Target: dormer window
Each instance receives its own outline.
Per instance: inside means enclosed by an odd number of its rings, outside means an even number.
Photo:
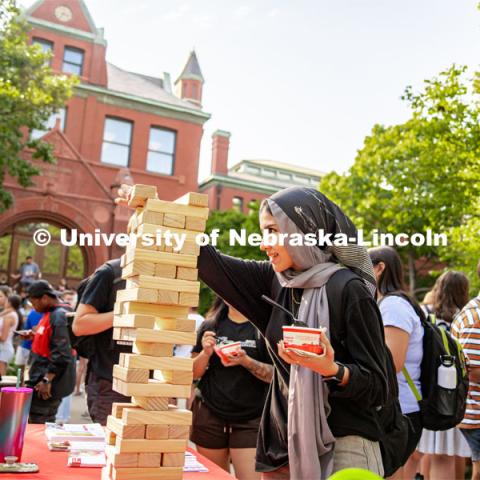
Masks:
[[[78,49],[73,47],[68,47],[66,46],[64,50],[63,67],[63,72],[74,74],[80,76],[82,75],[83,68],[84,54],[83,50]]]

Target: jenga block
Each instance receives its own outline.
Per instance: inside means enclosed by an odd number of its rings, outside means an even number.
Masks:
[[[183,468],[177,467],[158,467],[148,468],[144,467],[142,468],[113,468],[112,470],[111,477],[106,477],[102,476],[102,480],[106,479],[110,480],[182,480],[183,476]],[[102,470],[102,475],[106,475],[105,474]]]
[[[107,445],[105,450],[106,456],[109,462],[115,467],[126,467],[124,468],[133,467],[138,467],[138,453],[115,453],[115,446]]]
[[[158,246],[154,238],[150,239],[151,238],[144,238],[140,236],[137,235],[134,242],[126,247],[125,254],[126,256],[132,250],[136,248],[140,248],[146,250],[154,251],[158,250]]]
[[[159,357],[143,355],[127,354],[125,357],[125,368],[134,368],[156,370],[169,370],[192,371],[193,367],[193,359],[180,357]]]
[[[114,315],[113,327],[134,328],[154,328],[155,324],[155,316],[151,315]]]
[[[197,242],[198,231],[196,231],[185,229],[179,229],[175,228],[149,224],[143,224],[138,227],[137,235],[145,235],[147,234],[156,237],[158,236],[163,239],[167,235],[172,236],[175,234],[184,237],[186,242]]]
[[[154,370],[153,378],[170,384],[177,385],[191,385],[193,381],[193,372],[168,371]]]
[[[132,289],[119,290],[117,293],[117,302],[125,302],[134,301],[148,303],[157,303],[158,299],[158,291],[154,289],[140,288],[130,288]]]
[[[185,225],[185,229],[190,230],[202,232],[204,232],[206,228],[206,220],[201,218],[195,217],[186,217]]]
[[[117,437],[115,445],[115,451],[119,453],[133,453],[150,452],[159,453],[157,452],[175,453],[184,452],[187,447],[187,442],[181,439],[169,440],[124,439],[120,437]]]
[[[180,332],[194,332],[196,328],[196,324],[195,320],[185,319],[172,319],[156,317],[155,320],[155,328],[158,330],[172,330]]]
[[[122,420],[129,425],[137,424],[150,425],[166,425],[170,427],[172,425],[180,425],[189,427],[192,422],[192,412],[189,410],[176,408],[171,405],[167,411],[147,411],[140,409],[124,409]],[[170,429],[169,431],[169,437],[170,435]]]
[[[157,290],[157,302],[164,305],[178,305],[179,303],[179,292],[161,290]]]
[[[155,278],[161,277],[164,278],[174,279],[176,276],[177,267],[175,265],[155,264],[154,265],[154,274]]]
[[[142,225],[143,224],[163,225],[163,220],[164,216],[163,213],[148,211],[143,210],[138,216],[137,220],[138,226]]]
[[[178,253],[182,254],[183,255],[191,255],[198,256],[200,252],[200,245],[196,243],[189,242],[185,242],[184,244]]]
[[[209,209],[204,207],[200,207],[187,205],[178,204],[161,200],[152,199],[148,199],[145,205],[145,211],[154,211],[162,213],[185,215],[186,216],[197,217],[207,219],[209,214]]]
[[[185,462],[185,456],[184,452],[180,453],[164,453],[162,457],[162,466],[169,467],[183,467]]]
[[[138,226],[138,219],[140,214],[143,210],[143,208],[137,208],[135,212],[130,218],[127,227],[127,233],[131,233],[135,232]]]
[[[185,219],[186,219],[185,215],[183,215],[166,213],[164,214],[163,225],[166,227],[170,227],[174,228],[183,229],[185,228]]]
[[[189,426],[181,425],[169,425],[168,428],[168,438],[171,439],[189,439],[190,433],[190,428]]]
[[[197,265],[197,257],[193,255],[181,254],[147,250],[139,248],[129,250],[126,254],[126,259],[127,265],[136,259],[142,261],[148,261],[153,263],[157,263],[195,268]]]
[[[136,331],[134,330],[136,329],[114,327],[112,336],[113,340],[120,341],[129,341],[129,342],[133,341],[130,337],[130,332]]]
[[[132,350],[134,354],[138,354],[157,357],[173,357],[173,345],[153,343],[140,342],[136,341],[133,344],[133,348]]]
[[[198,306],[199,302],[199,294],[190,293],[184,292],[180,292],[179,295],[179,305],[196,306]]]
[[[190,281],[196,281],[198,278],[198,268],[178,267],[177,268],[176,278],[179,279]]]
[[[113,377],[117,378],[125,382],[130,383],[148,383],[149,375],[149,369],[130,369],[123,367],[119,365],[114,365],[113,370]]]
[[[172,291],[176,292],[199,293],[200,291],[200,282],[196,281],[189,281],[177,279],[167,279],[154,276],[139,275],[130,279],[136,288],[141,288],[154,289]]]
[[[174,203],[202,207],[208,207],[208,195],[196,192],[189,192],[174,201]]]
[[[122,312],[122,303],[120,302],[115,302],[114,307],[114,315],[120,315]]]
[[[147,423],[146,428],[146,433],[145,438],[148,439],[168,439],[169,437],[169,426],[167,425],[148,425]]]
[[[126,425],[122,420],[110,415],[107,418],[107,428],[114,433],[119,437],[131,439],[145,439],[145,426],[136,424]]]
[[[147,343],[154,343],[178,345],[194,345],[196,342],[196,336],[195,332],[183,332],[164,330],[156,330],[141,328],[121,329],[121,335],[115,335],[117,329],[114,327],[114,339]]]
[[[135,404],[131,403],[122,403],[114,402],[112,405],[112,415],[116,418],[122,418],[122,413],[124,408],[136,408]]]
[[[149,380],[148,384],[143,384],[127,383],[113,377],[113,389],[125,396],[150,397],[168,397],[189,398],[191,394],[191,387],[188,385],[176,385],[168,384],[152,379]]]
[[[122,270],[122,278],[126,279],[127,278],[132,276],[141,275],[154,275],[155,269],[155,265],[149,262],[142,261],[134,259],[132,262],[127,265],[126,262],[126,255],[122,255],[121,259],[124,259],[125,265],[122,265],[123,269]]]
[[[160,467],[162,462],[162,453],[138,453],[138,467]],[[168,466],[181,466],[179,465],[169,464]],[[168,454],[171,455],[176,455],[174,454]]]
[[[105,435],[106,433],[105,440],[107,445],[115,445],[117,435],[108,428],[105,428]]]
[[[139,302],[122,302],[121,313],[126,315],[133,314],[153,315],[158,317],[167,318],[174,318],[183,319],[188,316],[189,307],[181,306],[165,306]]]
[[[128,196],[128,205],[131,207],[143,207],[148,199],[153,199],[157,198],[157,194],[156,187],[148,185],[136,184],[132,188]]]
[[[168,398],[158,397],[151,397],[133,396],[132,399],[138,406],[145,410],[150,411],[157,411],[168,410]]]

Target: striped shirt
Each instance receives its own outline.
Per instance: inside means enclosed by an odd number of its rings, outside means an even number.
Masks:
[[[451,331],[452,335],[458,339],[462,346],[467,359],[468,367],[480,367],[480,296],[471,300],[461,311],[455,318],[452,324]],[[470,381],[467,399],[467,403],[465,416],[462,422],[459,426],[462,428],[480,428],[480,384],[476,383]]]

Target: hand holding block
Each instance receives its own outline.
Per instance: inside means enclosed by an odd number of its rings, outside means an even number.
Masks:
[[[208,195],[200,193],[194,192],[189,192],[174,201],[174,203],[185,205],[195,206],[202,207],[208,207]]]
[[[128,205],[131,207],[143,207],[148,199],[157,199],[157,194],[156,187],[147,185],[135,184],[131,190],[128,196]]]

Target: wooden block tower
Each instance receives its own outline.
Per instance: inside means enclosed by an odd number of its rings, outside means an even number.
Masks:
[[[118,292],[114,310],[114,339],[133,342],[133,354],[121,354],[119,364],[113,367],[113,387],[116,391],[132,398],[132,403],[115,403],[107,422],[107,464],[102,473],[102,480],[138,480],[157,479],[172,480],[181,479],[183,475],[184,455],[187,445],[192,416],[191,412],[169,405],[169,398],[189,398],[193,376],[193,359],[173,357],[174,345],[192,345],[196,342],[195,321],[187,318],[189,307],[198,305],[200,286],[198,281],[197,260],[199,249],[195,238],[198,233],[204,232],[208,215],[208,202],[206,194],[189,193],[174,202],[158,200],[155,186],[134,185],[129,197],[129,205],[137,208],[130,220],[128,228],[139,240],[136,246],[129,247],[121,259],[126,288]],[[172,233],[185,234],[185,241],[180,251],[174,252],[175,246],[165,246],[163,240]],[[146,234],[157,235],[161,245],[143,246],[139,244]]]

